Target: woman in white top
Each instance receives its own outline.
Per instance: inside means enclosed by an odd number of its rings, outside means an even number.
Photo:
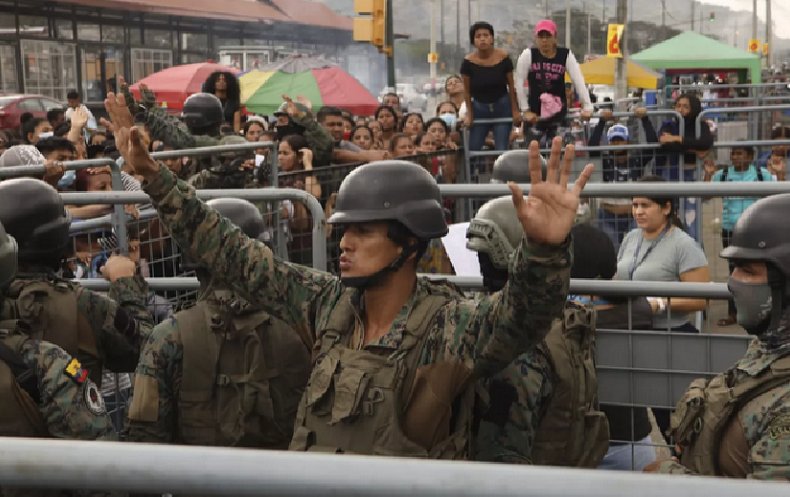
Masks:
[[[710,282],[708,262],[703,251],[696,241],[683,231],[682,226],[677,216],[672,198],[632,197],[632,213],[638,227],[626,235],[619,249],[616,280],[657,281]],[[706,303],[705,299],[648,297],[654,314],[653,328],[658,330],[688,332],[699,332],[689,321],[689,314],[705,309]],[[638,182],[662,182],[663,178],[656,176],[645,176]]]
[[[565,73],[569,74],[582,105],[581,117],[586,120],[591,117],[593,106],[580,67],[574,55],[569,48],[558,47],[556,25],[552,20],[545,19],[538,22],[535,27],[535,47],[525,49],[518,58],[514,78],[515,87],[520,109],[523,113],[524,123],[535,125],[538,129],[547,133],[547,140],[556,132],[556,127],[563,124],[567,111],[567,102],[565,92]],[[525,92],[524,82],[528,80],[529,92]]]

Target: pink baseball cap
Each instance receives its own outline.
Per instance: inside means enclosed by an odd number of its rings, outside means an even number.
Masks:
[[[557,32],[557,28],[556,23],[549,19],[543,19],[536,24],[534,31],[536,35],[542,31],[548,31],[552,36],[556,36]]]

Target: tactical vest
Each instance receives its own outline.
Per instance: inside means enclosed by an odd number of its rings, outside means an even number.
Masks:
[[[402,341],[398,349],[386,355],[366,350],[357,350],[347,347],[355,326],[355,312],[350,299],[355,290],[347,290],[333,309],[324,326],[318,330],[320,347],[307,388],[300,404],[291,450],[450,459],[467,457],[473,397],[473,388],[466,386],[457,386],[461,393],[454,398],[440,399],[450,388],[443,391],[432,389],[428,375],[417,378],[417,368],[429,329],[438,314],[448,301],[448,294],[438,290],[417,301],[407,320]],[[407,433],[410,426],[418,426],[422,433]],[[434,366],[441,370],[442,364],[426,366],[424,372]]]
[[[728,424],[747,403],[772,389],[790,382],[790,354],[773,362],[768,369],[757,376],[735,381],[735,371],[732,369],[709,380],[704,378],[695,379],[677,405],[671,419],[670,433],[677,444],[683,447],[679,460],[682,465],[701,475],[714,476],[720,475],[719,460],[719,451],[723,433]]]
[[[598,385],[595,367],[595,314],[592,308],[569,302],[565,307],[563,320],[556,319],[545,339],[553,372],[553,393],[549,404],[542,416],[533,446],[532,461],[537,465],[569,466],[594,468],[599,464],[608,450],[609,438],[609,426],[605,414],[598,409]]]
[[[101,385],[101,379],[103,364],[98,351],[95,333],[85,317],[79,310],[78,302],[79,292],[84,290],[77,284],[57,277],[37,276],[29,279],[19,278],[12,282],[6,293],[7,298],[3,311],[3,317],[23,320],[29,328],[31,338],[47,341],[59,346],[72,356],[77,358],[90,373],[90,377],[97,385]]]
[[[178,440],[185,444],[286,449],[291,438],[297,408],[309,376],[311,360],[309,343],[286,324],[263,311],[240,312],[232,304],[213,301],[200,301],[195,307],[176,314],[183,345],[182,383],[178,395]]]
[[[31,373],[35,375],[35,371],[30,369],[22,360],[21,351],[22,345],[30,338],[20,333],[15,329],[9,329],[13,322],[2,322],[0,326],[0,349],[0,404],[0,436],[29,437],[50,437],[45,421],[39,410],[36,400],[20,385],[19,376]],[[34,375],[33,381],[38,381]]]

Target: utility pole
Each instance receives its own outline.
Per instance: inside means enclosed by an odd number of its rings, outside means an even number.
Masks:
[[[456,42],[454,51],[455,55],[453,63],[455,67],[459,67],[461,62],[462,54],[460,32],[460,0],[456,0]]]
[[[691,7],[691,31],[695,31],[695,19],[696,15],[695,8],[695,0],[690,1]]]
[[[570,49],[571,45],[571,7],[570,0],[566,0],[565,33],[565,46]]]
[[[625,25],[624,33],[619,41],[620,45],[620,51],[623,57],[617,59],[615,77],[615,102],[622,99],[626,98],[627,94],[627,70],[626,72],[627,50],[626,42],[628,35],[627,15],[628,13],[627,0],[617,0],[617,22]]]
[[[432,54],[437,52],[437,27],[439,0],[430,0],[430,51]],[[432,61],[429,63],[430,73],[429,75],[432,83],[435,82],[437,75],[437,63]]]
[[[664,33],[663,32],[666,28],[666,0],[661,0],[661,20],[662,34]]]
[[[445,43],[445,4],[444,0],[440,0],[439,7],[440,32],[440,46],[444,47]]]
[[[765,56],[766,60],[766,64],[769,69],[771,68],[773,50],[772,35],[772,19],[771,0],[766,0],[766,29],[765,42],[768,47],[768,52]]]
[[[587,55],[590,55],[592,53],[591,34],[591,13],[587,11],[586,2],[583,2],[583,9],[586,15],[587,19]]]
[[[758,35],[758,27],[757,4],[757,0],[753,0],[753,5],[752,28],[752,39],[757,39]]]
[[[387,55],[387,76],[388,86],[392,88],[396,88],[394,53],[394,43],[393,0],[386,0],[386,15],[385,19],[386,25],[386,45],[390,51]]]

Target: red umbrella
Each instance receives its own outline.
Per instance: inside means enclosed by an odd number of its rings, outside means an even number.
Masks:
[[[204,62],[171,67],[150,75],[130,86],[130,90],[136,98],[140,98],[139,84],[146,84],[149,89],[155,93],[158,103],[166,103],[167,109],[181,110],[185,99],[192,94],[200,92],[203,84],[210,74],[217,71],[229,72],[237,75],[239,70],[234,68],[210,62]]]

